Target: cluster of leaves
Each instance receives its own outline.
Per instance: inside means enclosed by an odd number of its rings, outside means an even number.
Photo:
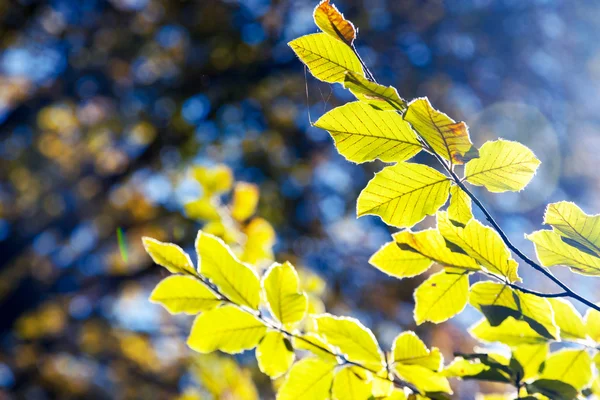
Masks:
[[[331,110],[314,124],[330,133],[340,154],[356,164],[377,160],[394,164],[380,170],[358,196],[357,215],[376,215],[389,225],[402,229],[370,259],[371,265],[399,279],[421,275],[435,263],[442,267],[415,290],[415,323],[441,323],[463,311],[468,302],[484,316],[468,332],[483,343],[499,342],[511,349],[510,357],[490,352],[459,355],[445,368],[439,349],[429,349],[412,331],[399,334],[390,352],[383,352],[372,332],[355,319],[320,313],[307,313],[307,297],[300,287],[296,270],[290,263],[274,264],[259,278],[259,268],[235,256],[226,243],[206,231],[200,231],[196,241],[198,269],[181,248],[145,237],[144,246],[155,262],[175,274],[158,284],[151,297],[172,312],[198,314],[187,342],[191,348],[202,353],[220,351],[235,353],[255,348],[259,368],[273,379],[287,373],[277,398],[344,399],[394,398],[443,398],[452,393],[447,377],[511,383],[517,392],[506,397],[568,399],[599,393],[600,385],[594,366],[600,364],[596,350],[600,336],[600,308],[583,299],[543,268],[562,264],[581,274],[598,275],[600,256],[600,217],[588,216],[571,202],[549,204],[544,221],[554,229],[538,231],[527,237],[534,242],[541,265],[531,261],[513,246],[465,183],[483,187],[492,192],[520,191],[531,181],[540,163],[531,150],[519,143],[498,139],[477,147],[471,142],[467,125],[433,108],[426,97],[406,102],[394,88],[378,84],[355,50],[356,29],[328,0],[321,1],[313,16],[322,33],[307,35],[290,42],[290,46],[318,80],[343,84],[358,100]],[[549,294],[532,291],[519,285],[518,264],[511,252],[550,278],[566,291]],[[188,215],[204,217],[214,211],[208,196],[186,206]],[[429,166],[407,161],[423,150],[439,161],[443,173]],[[234,219],[241,223],[253,213],[236,213],[236,205],[249,201],[235,199],[247,193],[236,188],[233,201]],[[412,227],[432,214],[436,219],[436,228],[412,232]],[[564,297],[576,299],[592,306],[584,319]],[[493,226],[486,226],[473,217],[472,202],[477,204]],[[550,343],[567,342],[577,347],[550,352]],[[197,180],[208,179],[217,187],[228,180],[199,174]],[[215,211],[215,228],[223,237],[223,219]],[[295,362],[295,350],[306,350],[312,355]],[[470,279],[475,273],[490,279],[471,284]]]

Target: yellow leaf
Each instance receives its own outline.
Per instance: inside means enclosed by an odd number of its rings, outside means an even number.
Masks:
[[[184,205],[184,212],[187,217],[193,219],[201,221],[217,221],[221,219],[218,209],[210,197],[204,197],[199,199],[189,202]]]
[[[411,277],[416,276],[426,271],[432,264],[431,260],[413,251],[407,250],[401,250],[396,242],[388,242],[370,257],[369,263],[385,273],[392,276],[399,278]]]
[[[206,355],[200,355],[193,358],[191,368],[194,378],[201,384],[203,389],[210,394],[209,398],[219,399],[223,399],[227,398],[239,400],[259,400],[258,392],[255,386],[249,369],[240,367],[233,358],[222,356],[214,353]],[[203,390],[202,400],[206,400],[206,395]]]
[[[372,82],[360,75],[350,71],[347,72],[343,83],[345,88],[350,90],[356,97],[359,100],[366,103],[375,108],[384,111],[404,111],[407,106],[406,101],[399,96],[397,90],[391,86],[385,86]]]
[[[318,334],[325,338],[328,343],[338,348],[345,356],[348,360],[365,365],[377,372],[384,367],[383,357],[376,339],[372,332],[357,320],[349,317],[339,317],[327,314],[323,314],[315,317],[318,329]]]
[[[147,237],[143,237],[142,240],[145,249],[155,263],[165,268],[172,273],[179,273],[196,275],[197,274],[192,262],[188,254],[184,252],[182,248],[172,243],[164,243],[152,238]]]
[[[315,9],[313,15],[316,25],[324,32],[335,38],[340,40],[350,46],[356,37],[356,30],[351,21],[345,19],[342,13],[337,9],[335,5],[331,4],[329,0],[322,0]]]
[[[468,182],[474,185],[483,186],[491,192],[519,191],[523,189],[533,177],[540,163],[533,152],[525,146],[517,142],[503,140],[499,140],[486,142],[480,149],[480,158],[475,159],[468,162],[465,167],[465,177]]]
[[[212,235],[199,231],[196,240],[196,249],[199,260],[199,270],[201,274],[209,279],[218,287],[219,291],[236,304],[244,305],[253,309],[258,309],[260,298],[260,282],[254,270],[239,261],[231,251],[229,247],[224,244],[222,240]]]
[[[406,331],[397,336],[393,343],[392,350],[393,362],[408,365],[420,365],[437,372],[443,364],[443,357],[440,351],[435,347],[430,350],[427,347],[415,333],[411,331]]]
[[[352,366],[347,366],[338,371],[333,379],[332,394],[333,400],[366,400],[370,398],[372,393],[372,382],[367,382],[368,378],[365,374],[365,371]]]
[[[600,258],[596,256],[582,251],[577,248],[566,243],[557,232],[549,230],[540,230],[525,236],[534,243],[537,257],[541,264],[547,267],[558,266],[568,266],[572,271],[586,275],[596,276],[600,276]]]
[[[450,220],[465,225],[473,218],[471,199],[458,185],[452,185],[450,189],[450,196],[451,194],[449,205],[447,212]]]
[[[571,349],[562,349],[550,355],[545,361],[543,370],[540,376],[541,379],[549,379],[558,380],[574,387],[575,389],[580,390],[587,386],[592,377],[592,360],[586,349],[577,350]]]
[[[250,217],[255,213],[259,198],[259,189],[257,185],[244,182],[237,182],[234,188],[231,211],[231,216],[238,221],[244,221]]]
[[[491,326],[488,320],[484,318],[468,330],[472,336],[477,339],[484,342],[498,342],[503,343],[509,346],[517,346],[525,344],[539,344],[544,343],[548,340],[532,329],[527,322],[514,319],[513,317],[508,317],[499,326]]]
[[[256,264],[267,261],[272,261],[274,257],[272,249],[275,243],[276,237],[275,231],[269,222],[262,218],[256,217],[251,220],[244,230],[247,238],[242,256],[242,261],[252,264]]]
[[[155,288],[149,298],[152,302],[162,304],[171,314],[182,313],[195,314],[215,308],[222,302],[212,291],[196,278],[189,276],[174,275],[163,279]]]
[[[578,339],[586,340],[587,336],[586,328],[582,317],[572,304],[564,299],[554,298],[549,298],[548,300],[553,310],[556,325],[560,328],[560,337],[565,340]]]
[[[333,350],[329,344],[324,341],[319,337],[312,333],[308,333],[301,336],[295,336],[293,339],[293,347],[298,350],[305,350],[310,352],[318,357],[330,362],[337,362],[334,350]]]
[[[468,222],[464,228],[456,226],[450,221],[446,212],[439,212],[437,220],[438,222],[438,229],[445,239],[459,247],[470,256],[476,260],[489,271],[500,276],[506,277],[511,282],[520,281],[517,271],[518,264],[512,258],[510,252],[496,231],[489,227],[482,225],[479,221],[472,219]]]
[[[445,114],[433,108],[427,98],[419,98],[412,101],[409,105],[404,117],[405,120],[410,123],[417,132],[433,149],[439,155],[455,164],[462,164],[474,158],[478,157],[478,152],[471,142],[470,139],[467,125],[463,122],[456,122]]]
[[[388,396],[383,397],[382,400],[407,400],[407,398],[404,392],[400,389],[396,389]]]
[[[307,298],[305,293],[299,291],[299,279],[295,269],[289,262],[282,264],[275,264],[271,266],[263,278],[262,283],[270,311],[275,318],[285,325],[292,325],[301,321],[307,313]]]
[[[541,365],[545,360],[549,351],[549,343],[542,343],[544,344],[520,345],[513,349],[512,353],[512,357],[518,361],[523,368],[524,372],[523,380],[527,380],[536,377],[538,374],[539,369]]]
[[[507,318],[512,316],[517,319],[521,319],[528,323],[535,331],[548,338],[554,339],[559,337],[559,332],[554,320],[554,314],[548,299],[529,294],[516,291],[504,284],[488,281],[475,283],[471,286],[470,295],[470,304],[483,313],[493,326],[497,326]]]
[[[584,318],[587,333],[592,340],[596,342],[600,342],[600,312],[590,308],[587,311]]]
[[[444,266],[460,269],[476,271],[481,269],[478,263],[472,257],[456,252],[451,251],[447,246],[444,238],[437,229],[428,229],[423,231],[415,232],[405,230],[394,234],[393,236],[397,244],[403,248],[409,248],[413,251],[423,256]]]
[[[468,275],[464,273],[449,273],[442,271],[431,276],[416,289],[414,293],[415,305],[414,316],[415,322],[419,325],[427,321],[435,323],[440,323],[447,320],[462,311],[467,303],[469,295],[469,286]]]
[[[446,201],[449,194],[450,182],[447,177],[434,169],[424,165],[401,162],[395,165],[387,167],[377,173],[360,194],[357,203],[357,215],[379,215],[384,222],[397,227],[410,227],[422,220],[425,216],[434,214]]]
[[[347,71],[351,71],[363,75],[361,63],[350,47],[325,33],[319,33],[302,36],[290,42],[289,45],[303,63],[307,66],[314,77],[320,80],[331,83],[338,82],[343,82]]]
[[[396,364],[394,367],[394,372],[402,379],[412,384],[419,389],[426,392],[437,392],[452,393],[449,383],[446,377],[441,374],[419,365],[412,365]]]
[[[442,371],[443,375],[447,377],[451,377],[462,378],[476,376],[490,369],[491,368],[487,366],[478,361],[472,360],[466,360],[461,357],[457,357]]]
[[[600,257],[600,215],[586,215],[575,203],[563,201],[557,203],[549,204],[546,210],[544,218],[544,223],[550,225],[561,235],[569,239],[573,246],[576,246],[584,251],[589,250],[588,253],[594,254]]]
[[[394,399],[395,392],[394,390],[395,386],[392,380],[394,377],[392,373],[387,370],[387,368],[382,370],[376,374],[372,374],[373,377],[372,382],[372,395],[376,398],[383,398],[387,399],[391,398]]]
[[[367,104],[358,101],[345,104],[326,113],[316,122],[315,126],[328,131],[334,140],[338,150],[347,160],[360,163],[377,159],[387,162],[405,161],[418,153],[422,148],[415,134],[407,123],[396,113],[377,110]]]
[[[233,184],[233,174],[230,168],[225,165],[220,164],[213,167],[196,166],[192,170],[192,175],[202,186],[204,193],[204,197],[209,197],[213,195],[225,192],[230,190]]]
[[[259,368],[265,374],[274,379],[284,374],[290,367],[295,359],[295,355],[292,347],[287,338],[284,337],[283,334],[277,331],[268,331],[256,349],[256,356]]]
[[[317,358],[306,358],[294,364],[288,374],[277,395],[277,400],[295,400],[299,399],[326,400],[330,398],[330,389],[333,381],[335,364],[330,363]]]
[[[198,352],[203,353],[209,353],[218,350],[232,354],[239,353],[255,347],[263,337],[267,329],[263,323],[254,316],[231,305],[227,305],[210,310],[196,317],[194,322],[187,342],[189,347]]]

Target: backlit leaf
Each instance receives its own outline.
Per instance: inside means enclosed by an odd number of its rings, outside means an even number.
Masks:
[[[545,343],[547,339],[532,329],[527,322],[518,320],[512,317],[508,317],[499,326],[491,326],[487,319],[482,319],[469,330],[470,334],[475,338],[484,342],[498,342],[503,343],[509,346],[517,346],[525,344],[538,344]]]
[[[528,393],[539,394],[542,396],[529,396],[524,399],[527,400],[532,400],[542,398],[542,399],[561,400],[573,400],[577,398],[578,390],[566,383],[557,380],[549,379],[539,379],[531,383],[525,385]]]
[[[172,273],[184,273],[196,275],[196,271],[188,254],[183,251],[180,246],[170,243],[164,243],[152,238],[147,237],[143,237],[142,240],[145,249],[155,263],[167,269]]]
[[[540,376],[541,379],[558,380],[572,386],[576,389],[580,390],[588,384],[592,377],[592,360],[586,349],[562,349],[550,355],[546,360]]]
[[[225,165],[220,164],[212,167],[198,166],[192,168],[192,176],[199,182],[203,189],[204,197],[211,197],[212,195],[222,193],[230,190],[233,184],[233,174],[230,168]]]
[[[450,192],[451,197],[450,198],[449,206],[447,211],[449,219],[454,222],[458,222],[464,226],[473,218],[471,199],[458,185],[452,185]]]
[[[187,342],[189,347],[198,352],[203,353],[208,353],[218,350],[232,354],[241,352],[255,347],[264,336],[267,329],[263,323],[254,316],[231,305],[224,306],[210,310],[196,317]]]
[[[328,131],[334,140],[338,150],[347,160],[360,163],[377,159],[387,162],[405,161],[418,153],[422,148],[415,134],[407,123],[398,114],[377,110],[367,104],[358,101],[345,104],[326,113],[316,122],[315,126]]]
[[[372,382],[368,381],[368,377],[365,375],[365,371],[355,367],[347,366],[338,371],[333,379],[332,394],[333,400],[366,400],[371,397],[372,389]]]
[[[211,290],[198,280],[190,276],[174,275],[166,278],[159,282],[151,294],[149,299],[153,302],[161,304],[171,313],[182,313],[195,314],[212,309],[219,305],[221,301]]]
[[[440,351],[435,347],[430,350],[427,347],[415,333],[411,331],[406,331],[397,336],[392,347],[392,352],[393,362],[409,365],[420,365],[435,371],[439,370],[443,362],[443,357]]]
[[[268,331],[260,343],[256,348],[256,356],[259,368],[265,374],[274,379],[284,374],[290,367],[295,359],[295,355],[293,349],[287,339],[279,331]]]
[[[468,128],[464,122],[456,122],[445,114],[433,108],[427,98],[419,98],[412,101],[409,105],[404,117],[405,120],[410,123],[417,132],[433,149],[439,155],[455,164],[462,164],[478,156],[478,152],[471,142],[469,135]]]
[[[596,342],[600,342],[600,313],[596,310],[589,308],[586,312],[584,319],[587,333],[592,340]]]
[[[545,360],[549,351],[549,343],[542,343],[544,344],[520,345],[513,349],[512,353],[512,357],[517,360],[522,367],[524,372],[523,380],[530,379],[538,375],[538,373],[540,366]]]
[[[413,251],[400,249],[396,242],[388,242],[370,257],[369,263],[385,273],[398,278],[403,278],[416,276],[426,271],[432,264],[431,260]]]
[[[357,203],[357,215],[379,215],[384,222],[397,227],[411,227],[420,221],[427,215],[432,215],[446,202],[449,193],[450,183],[447,177],[434,169],[424,165],[401,162],[395,165],[387,167],[377,173],[360,194]]]
[[[566,300],[558,298],[549,298],[548,300],[554,312],[555,323],[560,328],[560,337],[565,340],[578,339],[586,340],[586,328],[582,317],[572,304]]]
[[[319,337],[312,333],[308,333],[300,336],[294,336],[293,341],[293,345],[294,349],[301,350],[305,350],[310,352],[318,357],[334,363],[337,363],[336,358],[334,350],[329,344]]]
[[[254,214],[259,200],[259,189],[257,185],[244,182],[237,182],[234,188],[231,210],[231,216],[238,221],[244,221]]]
[[[209,197],[204,197],[187,203],[184,206],[184,213],[188,218],[200,221],[217,221],[221,219],[217,206],[214,203],[213,199]]]
[[[253,265],[268,261],[272,261],[274,257],[273,254],[273,247],[275,243],[276,237],[275,231],[270,223],[264,219],[259,217],[255,217],[245,227],[244,232],[247,238],[241,258],[242,261],[249,263]]]
[[[467,303],[469,295],[469,286],[468,275],[465,273],[448,273],[444,270],[431,276],[416,289],[414,293],[415,305],[414,315],[417,326],[427,321],[438,323],[445,321],[462,311]]]
[[[384,86],[370,81],[362,76],[362,74],[357,74],[353,72],[347,72],[344,81],[344,87],[348,89],[355,95],[357,99],[368,104],[377,109],[385,111],[404,111],[407,106],[406,101],[399,96],[397,90],[391,86]]]
[[[330,398],[330,391],[334,376],[334,369],[337,365],[317,358],[306,358],[299,361],[293,365],[286,378],[277,395],[277,400],[295,400],[300,399],[325,400]]]
[[[361,75],[363,75],[361,63],[349,46],[325,33],[318,33],[303,36],[290,42],[289,45],[299,58],[309,69],[313,76],[320,80],[331,83],[338,82],[343,82],[347,71],[351,71]]]
[[[540,163],[533,152],[525,146],[517,142],[510,141],[499,139],[500,140],[486,142],[480,149],[480,157],[472,160],[467,163],[465,167],[465,177],[468,182],[472,184],[485,187],[491,192],[520,191],[528,184],[533,177]]]
[[[342,13],[337,9],[335,5],[330,3],[330,0],[322,0],[315,9],[313,15],[316,25],[324,32],[335,38],[336,38],[349,45],[353,42],[356,37],[356,30],[351,21],[345,19]]]
[[[270,310],[273,316],[283,324],[288,325],[294,324],[300,322],[306,314],[307,310],[307,295],[299,290],[299,279],[295,269],[291,264],[287,262],[283,264],[275,264],[271,266],[264,276],[262,283]]]
[[[549,204],[544,215],[544,223],[550,225],[561,235],[571,240],[572,245],[583,247],[583,250],[587,249],[591,253],[600,256],[600,215],[589,215],[584,213],[578,206],[571,202],[562,201],[562,202]]]
[[[394,367],[394,372],[402,379],[412,384],[419,389],[426,392],[437,392],[452,393],[449,383],[446,377],[441,374],[419,365],[412,365],[396,364]]]
[[[260,282],[254,270],[241,262],[237,258],[231,251],[228,246],[224,244],[222,240],[212,235],[199,231],[196,240],[196,249],[199,260],[199,270],[202,275],[210,279],[219,289],[222,293],[235,303],[257,309],[260,301]]]

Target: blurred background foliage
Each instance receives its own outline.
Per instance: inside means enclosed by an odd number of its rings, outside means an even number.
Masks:
[[[389,230],[375,217],[355,218],[355,198],[379,165],[353,166],[337,154],[327,133],[310,126],[323,112],[353,98],[338,85],[331,87],[308,77],[285,43],[303,34],[317,31],[311,19],[316,0],[3,0],[0,7],[0,397],[34,399],[59,398],[213,398],[226,399],[272,397],[269,380],[258,372],[251,356],[238,356],[239,365],[226,356],[197,357],[184,345],[190,321],[186,316],[171,317],[146,297],[165,272],[151,265],[141,246],[141,235],[177,242],[190,251],[200,222],[188,203],[202,198],[202,187],[192,167],[222,164],[233,170],[231,179],[256,184],[261,191],[257,214],[273,225],[275,260],[289,260],[319,274],[328,285],[322,299],[330,312],[360,317],[388,346],[399,330],[414,329],[449,358],[454,351],[471,351],[473,343],[463,332],[477,317],[471,309],[447,324],[414,326],[412,292],[419,282],[391,280],[367,264],[368,257],[389,238]],[[522,237],[540,226],[545,203],[566,199],[575,201],[590,213],[600,212],[600,181],[596,166],[600,149],[600,43],[600,4],[583,0],[339,0],[337,5],[359,28],[358,49],[381,83],[394,85],[405,99],[427,95],[436,108],[468,123],[476,146],[494,137],[517,139],[534,150],[544,164],[525,192],[488,195],[478,190],[513,240],[531,255],[534,249]],[[593,279],[563,272],[561,278],[592,300],[599,300]],[[521,273],[529,287],[551,290],[525,268]],[[470,399],[477,388],[475,383],[461,383],[456,398]],[[120,247],[117,231],[123,231]]]

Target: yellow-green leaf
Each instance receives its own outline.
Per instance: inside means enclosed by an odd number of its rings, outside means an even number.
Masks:
[[[182,313],[195,314],[212,309],[219,305],[221,301],[210,289],[201,282],[195,278],[190,276],[174,275],[166,278],[159,282],[151,294],[149,298],[151,302],[162,304],[171,314]]]
[[[192,176],[199,182],[203,189],[204,197],[210,197],[216,194],[222,193],[230,190],[233,184],[233,174],[230,168],[223,164],[219,164],[212,167],[196,166],[192,169]]]
[[[338,371],[333,379],[332,394],[333,400],[366,400],[370,398],[372,393],[372,383],[366,375],[364,369],[360,369],[352,366],[347,366]]]
[[[376,339],[372,332],[356,319],[348,317],[339,317],[327,314],[323,314],[315,317],[318,329],[318,334],[325,338],[328,343],[338,348],[345,355],[348,360],[359,363],[369,367],[378,372],[384,366],[383,357]]]
[[[596,310],[589,308],[586,313],[584,319],[587,333],[592,340],[596,342],[600,342],[600,313]]]
[[[400,278],[412,277],[419,275],[427,270],[432,264],[431,260],[414,251],[406,250],[401,250],[396,242],[388,242],[370,257],[369,263],[388,275]]]
[[[267,329],[263,323],[254,316],[231,305],[225,305],[225,306],[213,309],[197,316],[194,322],[187,342],[189,347],[198,352],[203,353],[209,353],[218,350],[232,354],[241,352],[255,347],[264,336]]]
[[[377,110],[367,104],[358,101],[346,104],[329,111],[316,122],[315,126],[328,131],[334,140],[338,150],[347,160],[360,163],[377,159],[387,162],[405,161],[418,153],[422,148],[415,134],[407,123],[398,114]]]
[[[449,383],[446,377],[441,374],[419,365],[412,365],[396,364],[394,367],[394,372],[402,379],[412,384],[419,389],[426,392],[437,392],[452,393]]]
[[[259,368],[265,374],[274,379],[284,374],[291,366],[295,358],[295,354],[287,338],[284,337],[283,334],[277,331],[268,331],[256,349],[256,356]]]
[[[344,81],[344,87],[348,89],[355,95],[357,99],[368,104],[377,109],[385,111],[404,111],[407,106],[406,101],[399,96],[397,90],[391,86],[384,86],[370,81],[361,75],[353,72],[347,72]]]
[[[277,400],[295,400],[299,399],[326,400],[330,398],[330,391],[334,376],[334,369],[337,365],[317,358],[306,358],[294,364],[288,374],[277,395]]]
[[[320,80],[331,83],[338,82],[343,82],[347,71],[351,71],[363,75],[361,63],[349,46],[325,33],[319,33],[302,36],[290,42],[289,45],[299,58],[309,69],[313,76]]]
[[[554,320],[554,314],[548,299],[529,294],[516,291],[504,284],[488,281],[476,283],[470,287],[470,304],[484,314],[492,326],[497,326],[507,318],[512,317],[523,320],[529,324],[531,328],[548,338],[559,338],[559,332]]]
[[[238,221],[244,221],[254,214],[259,200],[259,189],[257,185],[244,182],[237,182],[234,188],[231,210],[231,216]]]
[[[273,248],[276,238],[276,234],[274,229],[270,223],[264,219],[259,217],[255,217],[245,227],[244,232],[247,238],[241,260],[253,265],[273,260]]]
[[[527,380],[536,377],[538,374],[539,369],[541,365],[545,360],[549,351],[549,343],[543,343],[541,344],[537,344],[521,345],[514,348],[512,352],[512,357],[518,361],[523,368],[524,373],[523,380]]]
[[[392,347],[392,352],[393,362],[408,365],[420,365],[435,371],[438,371],[443,363],[443,357],[439,349],[434,347],[430,351],[419,337],[413,331],[406,331],[397,336]]]
[[[451,221],[461,223],[464,227],[473,217],[471,199],[458,185],[452,185],[450,192],[450,200],[447,212],[448,216]]]
[[[300,336],[294,336],[293,341],[293,345],[294,349],[301,350],[305,350],[310,352],[318,357],[334,363],[336,362],[336,358],[334,350],[329,344],[319,337],[312,333],[307,333]]]
[[[438,229],[445,239],[459,247],[470,256],[476,260],[488,270],[493,273],[507,278],[512,282],[520,280],[517,271],[518,264],[512,258],[510,252],[496,231],[489,227],[485,226],[475,219],[471,219],[463,228],[456,226],[450,221],[446,212],[438,212]]]
[[[382,400],[407,400],[407,398],[404,392],[400,389],[394,389],[391,394],[388,396],[383,397]]]
[[[322,0],[315,9],[313,15],[316,25],[324,32],[335,38],[340,40],[350,46],[356,37],[356,30],[351,21],[345,19],[342,13],[337,9],[335,5],[331,4],[329,0]]]
[[[199,270],[203,276],[207,277],[218,287],[219,291],[235,303],[240,305],[244,305],[253,309],[258,309],[260,298],[260,282],[254,270],[241,262],[237,258],[231,251],[228,246],[224,244],[222,240],[212,235],[199,231],[196,240],[196,249],[199,260]]]
[[[435,323],[440,323],[447,320],[462,311],[467,303],[469,295],[469,286],[468,275],[465,273],[448,273],[444,270],[431,276],[416,289],[414,293],[415,305],[414,316],[415,322],[419,325],[427,321]]]
[[[587,386],[592,377],[592,360],[586,349],[563,349],[551,354],[545,361],[543,370],[540,376],[541,379],[547,379],[558,380],[574,387],[575,389],[580,390]]]
[[[446,201],[449,194],[450,182],[447,176],[425,165],[402,162],[395,165],[387,167],[377,173],[360,194],[357,203],[357,215],[379,215],[384,222],[397,227],[410,227],[422,220],[425,216],[434,214]]]
[[[476,376],[490,369],[491,368],[482,363],[478,361],[472,360],[466,360],[461,357],[457,357],[447,366],[446,366],[442,372],[443,376],[450,377],[462,378]]]
[[[600,256],[600,215],[589,215],[583,212],[578,206],[571,202],[562,201],[562,202],[549,204],[546,210],[544,218],[544,223],[550,225],[562,236],[566,237],[572,245],[596,255]]]
[[[517,346],[525,344],[536,344],[545,343],[547,339],[532,329],[527,322],[516,319],[512,317],[508,317],[499,326],[491,326],[488,320],[484,318],[468,330],[472,336],[477,339],[484,342],[498,342],[503,343],[509,346]]]
[[[465,177],[468,182],[474,185],[483,186],[491,192],[520,191],[528,184],[533,177],[540,163],[533,152],[525,146],[517,142],[510,141],[499,139],[500,140],[486,142],[480,149],[480,157],[472,160],[467,163],[465,167]]]
[[[526,238],[532,241],[535,246],[537,257],[541,264],[547,267],[558,266],[562,265],[567,266],[573,271],[581,274],[595,276],[600,276],[600,258],[592,254],[582,251],[576,247],[572,246],[565,242],[562,238],[556,231],[546,230],[540,230],[526,236]]]
[[[192,262],[188,254],[184,252],[182,248],[174,244],[161,242],[155,239],[147,237],[143,237],[142,240],[145,249],[155,263],[167,269],[172,273],[179,273],[196,275],[196,272]]]
[[[455,164],[462,164],[474,158],[478,157],[478,152],[471,142],[467,125],[463,122],[456,122],[445,114],[433,108],[427,98],[419,98],[412,101],[409,105],[404,117],[405,120],[410,123],[417,132],[433,149],[439,155]]]
[[[284,325],[292,325],[298,323],[305,317],[307,310],[307,295],[299,290],[299,279],[296,270],[289,262],[282,264],[275,264],[271,266],[263,278],[262,284],[264,289],[269,308],[273,316]]]
[[[211,197],[204,197],[187,203],[184,206],[184,213],[188,218],[200,221],[217,221],[221,219],[218,208]]]
[[[586,338],[587,331],[582,317],[572,304],[566,300],[557,298],[549,298],[548,300],[554,312],[555,323],[560,328],[560,337],[566,340],[577,339],[581,339],[585,340]]]

